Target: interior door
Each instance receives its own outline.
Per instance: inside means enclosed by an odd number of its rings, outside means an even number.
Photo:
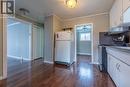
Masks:
[[[33,31],[32,29],[33,35],[33,42],[32,40],[33,44],[32,42],[33,46],[33,60],[39,58],[43,57],[43,48],[44,50],[43,41],[43,37],[44,39],[43,34],[43,29],[37,26],[33,26]]]

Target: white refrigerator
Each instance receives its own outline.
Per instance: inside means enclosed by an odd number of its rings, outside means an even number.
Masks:
[[[63,31],[55,33],[55,62],[58,63],[64,64],[67,65],[71,65],[73,63],[74,59],[72,55],[72,48],[73,50],[72,45],[72,40],[73,40],[72,36],[72,32],[68,31]]]

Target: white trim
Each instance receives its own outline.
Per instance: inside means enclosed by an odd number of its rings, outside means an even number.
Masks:
[[[44,63],[54,64],[54,62],[48,61],[44,61]]]
[[[58,16],[55,14],[52,15],[55,16],[58,20],[62,21],[62,19]]]
[[[83,53],[77,52],[77,54],[82,55],[91,55],[91,53]]]
[[[32,60],[33,60],[32,57],[32,43],[33,45],[32,41],[33,37],[32,32],[32,23],[30,23],[29,26],[29,59]]]
[[[8,19],[20,22],[25,24],[25,23],[29,24],[33,24],[29,22],[16,17],[14,18],[8,18]],[[7,26],[7,25],[6,24],[6,26]]]
[[[3,72],[2,79],[6,79],[7,77],[7,18],[3,18],[3,70],[2,74]],[[6,15],[5,14],[5,16],[6,16]],[[0,76],[0,78],[1,78],[1,77]]]
[[[94,64],[99,65],[99,63],[97,62],[91,62],[91,64]]]
[[[63,21],[69,21],[77,19],[85,18],[88,17],[86,18],[91,17],[103,15],[108,15],[109,13],[110,12],[105,12],[103,13],[95,14],[84,16],[72,18],[68,19],[64,19]]]
[[[6,26],[9,27],[16,25],[21,23],[20,22],[17,22],[13,23]]]
[[[74,34],[75,46],[75,57],[74,61],[77,62],[77,33],[76,28],[77,30],[76,26],[77,28],[76,24],[74,28],[74,32],[75,36]]]
[[[23,60],[30,61],[32,60],[28,58],[24,58],[16,56],[8,55],[8,57],[15,59]]]
[[[34,22],[36,22],[41,23],[39,21],[29,16],[19,14],[19,12],[16,12],[16,16],[17,14],[18,16],[26,18]]]

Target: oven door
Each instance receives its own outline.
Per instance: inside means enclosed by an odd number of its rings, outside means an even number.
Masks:
[[[99,70],[102,71],[102,46],[98,46],[98,58],[99,66]]]

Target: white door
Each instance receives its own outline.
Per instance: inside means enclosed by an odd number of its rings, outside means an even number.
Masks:
[[[33,34],[33,44],[32,42],[33,46],[33,59],[37,59],[38,58],[43,57],[43,48],[44,50],[43,44],[43,40],[44,36],[43,38],[43,32],[42,28],[41,28],[37,26],[33,26],[33,32],[32,30]]]

